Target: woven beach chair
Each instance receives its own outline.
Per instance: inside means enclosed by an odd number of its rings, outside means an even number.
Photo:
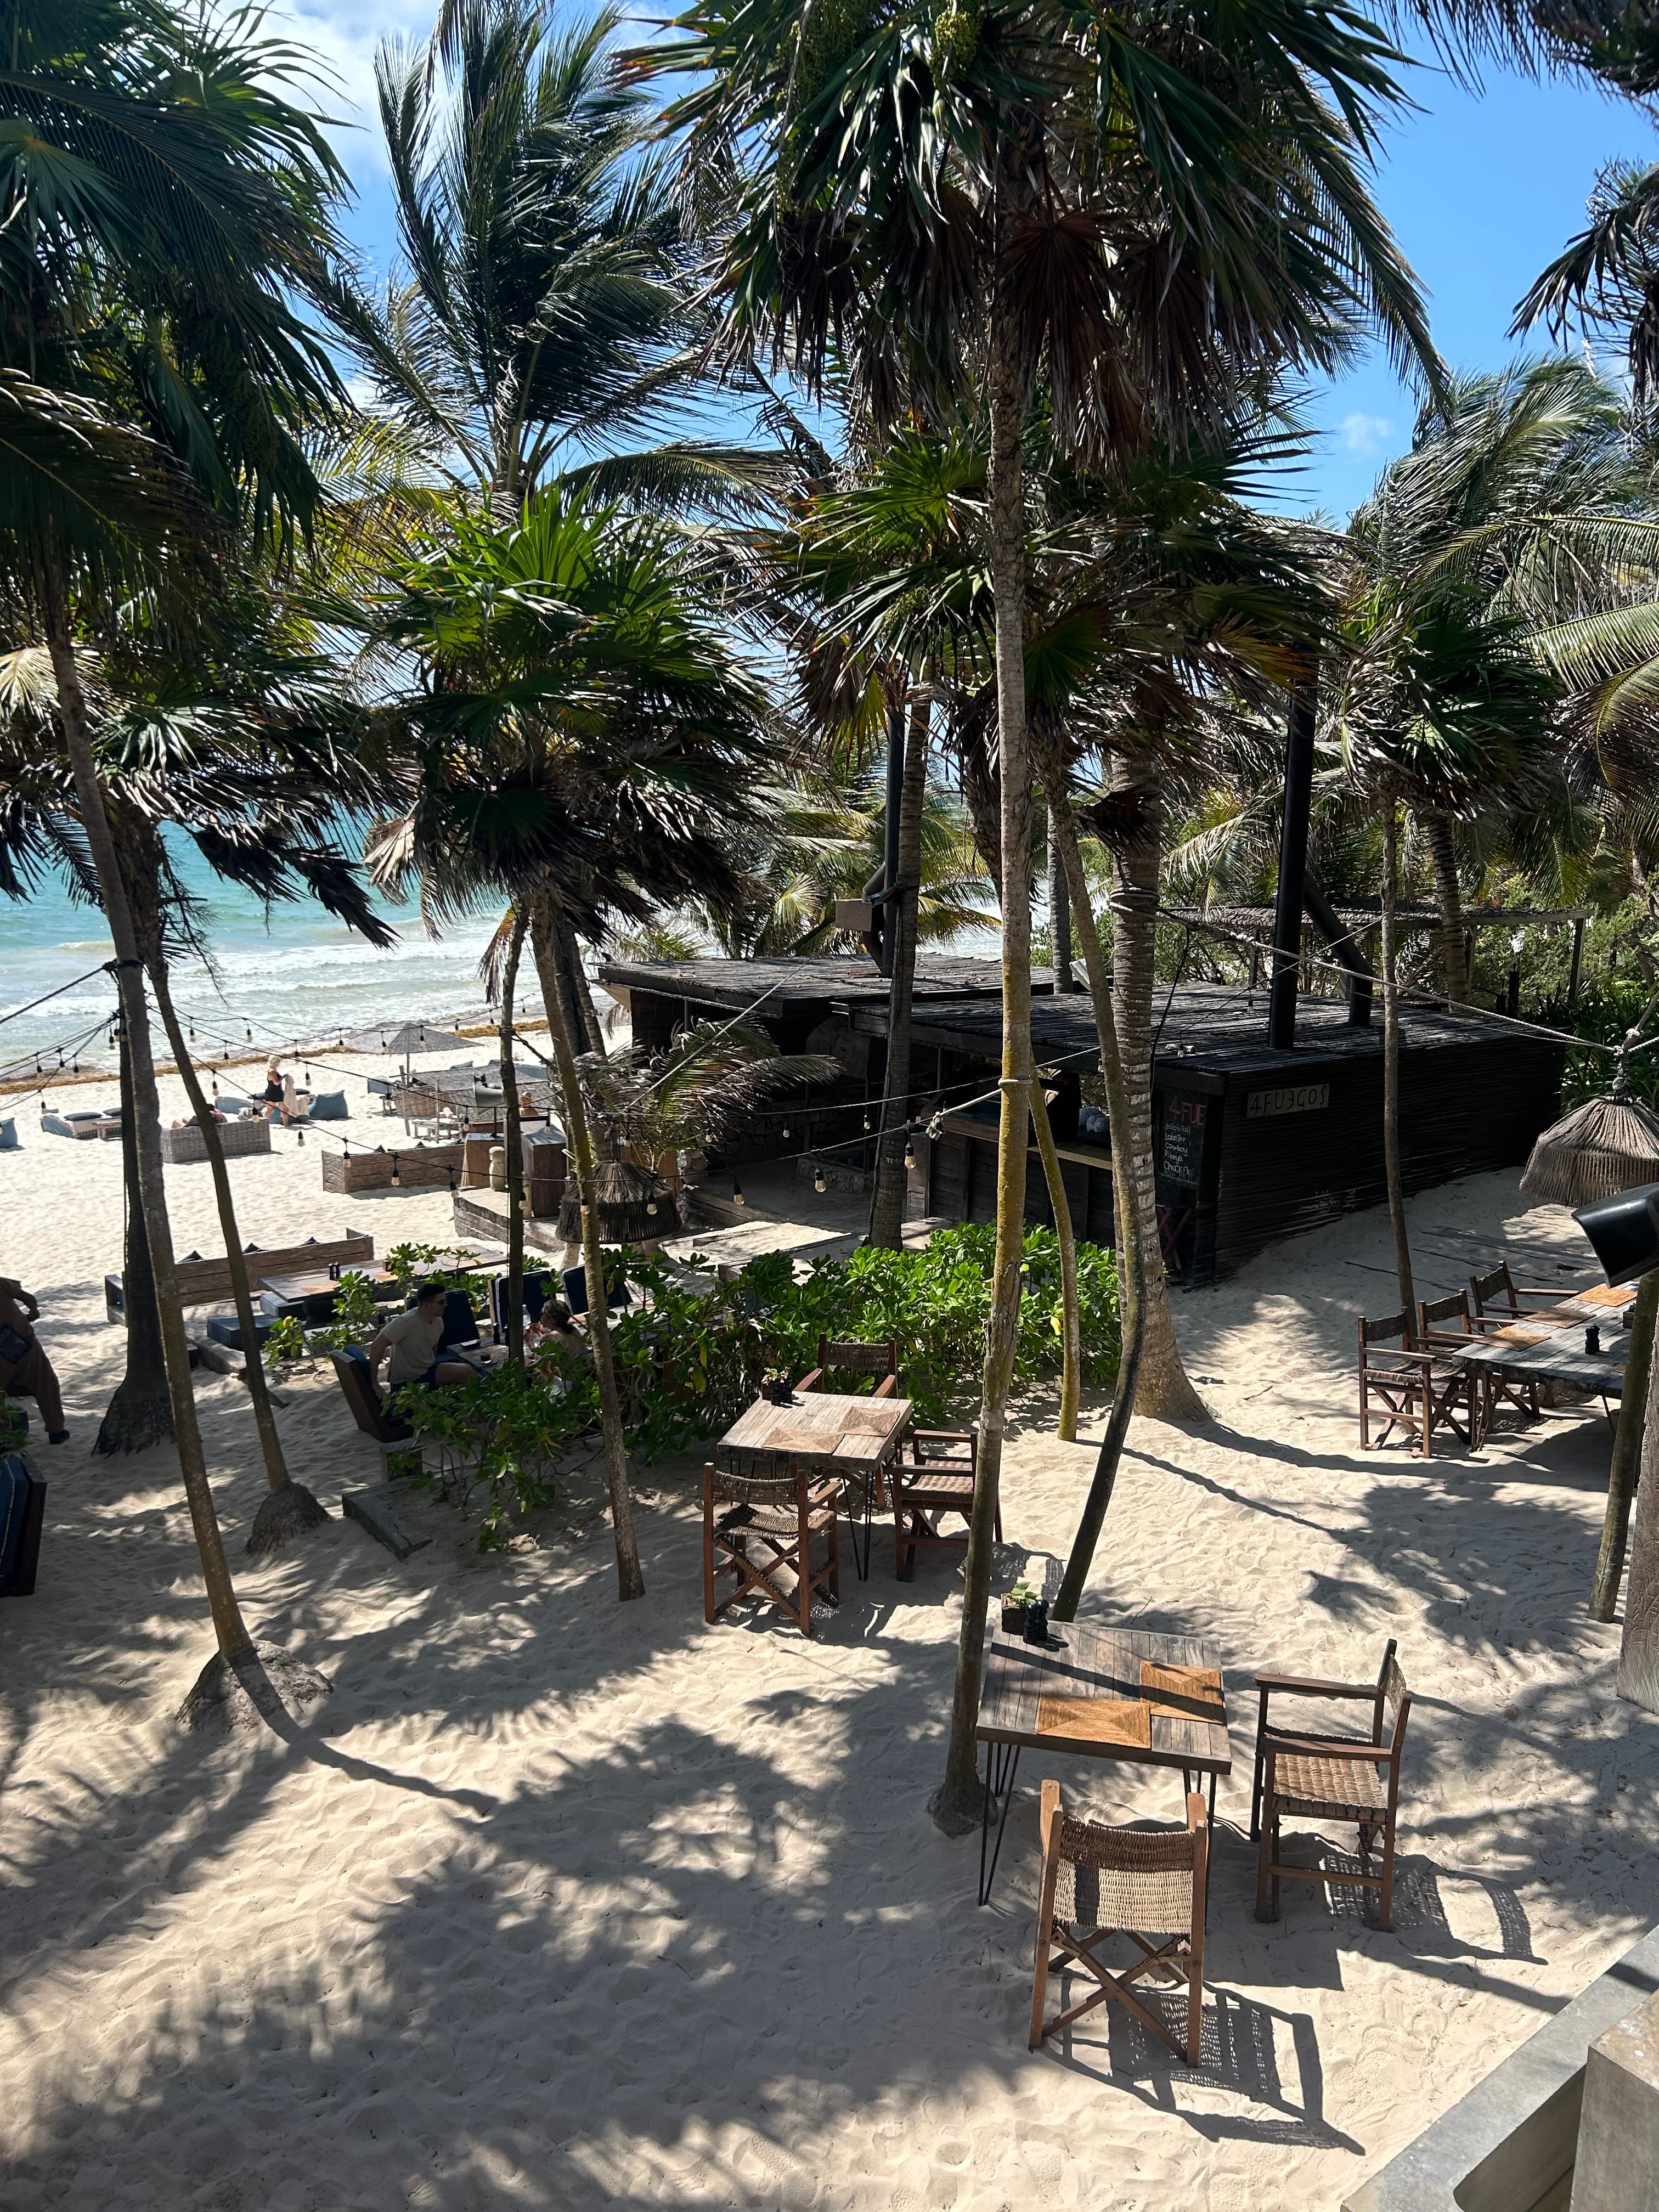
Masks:
[[[915,1552],[919,1547],[966,1550],[968,1528],[941,1534],[939,1524],[946,1515],[959,1516],[966,1524],[971,1517],[977,1474],[977,1431],[912,1431],[908,1462],[899,1456],[888,1468],[895,1519],[896,1578],[908,1581],[913,1577]],[[997,1542],[1003,1540],[999,1498],[995,1531]]]
[[[847,1377],[877,1377],[872,1395],[878,1398],[897,1395],[897,1343],[895,1338],[875,1343],[836,1340],[819,1336],[816,1367],[793,1386],[798,1391],[821,1388],[826,1381],[836,1385]]]
[[[837,1486],[834,1480],[813,1480],[808,1461],[722,1446],[703,1471],[703,1573],[706,1621],[711,1623],[738,1600],[753,1594],[795,1619],[804,1636],[811,1637],[812,1598],[821,1588],[839,1598]],[[717,1584],[730,1575],[736,1587],[717,1600]],[[813,1565],[813,1547],[821,1541],[823,1557]]]
[[[1443,1352],[1417,1346],[1409,1314],[1403,1311],[1376,1320],[1360,1318],[1358,1322],[1358,1413],[1361,1449],[1382,1445],[1397,1425],[1413,1436],[1413,1449],[1425,1460],[1432,1455],[1432,1438],[1437,1430],[1449,1427],[1472,1451],[1479,1448],[1477,1387],[1474,1370],[1445,1357]],[[1377,1412],[1385,1415],[1380,1432],[1373,1440],[1370,1423]]]
[[[1390,1929],[1400,1771],[1411,1698],[1395,1656],[1396,1642],[1388,1640],[1376,1683],[1370,1685],[1268,1673],[1255,1677],[1260,1695],[1251,1833],[1259,1842],[1257,1919],[1277,1919],[1280,1878],[1346,1883],[1378,1891],[1380,1926]],[[1357,1824],[1360,1871],[1300,1867],[1282,1863],[1280,1826],[1286,1816]],[[1372,1709],[1370,1739],[1310,1731],[1291,1732],[1273,1725],[1268,1705],[1274,1695],[1369,1703]],[[1380,1842],[1381,1865],[1374,1873],[1370,1860]]]
[[[1110,1827],[1065,1817],[1057,1781],[1042,1783],[1039,1826],[1043,1845],[1030,2035],[1031,2049],[1102,2003],[1115,1999],[1191,2066],[1200,2063],[1208,1832],[1203,1799],[1189,1792],[1185,1830],[1151,1832]],[[1162,1975],[1187,1988],[1187,2032],[1184,2047],[1130,1987],[1147,1975]],[[1045,2019],[1048,1976],[1079,1966],[1099,1984],[1093,1994]],[[1121,1972],[1109,1972],[1095,1954],[1114,1934],[1125,1936],[1143,1954]]]

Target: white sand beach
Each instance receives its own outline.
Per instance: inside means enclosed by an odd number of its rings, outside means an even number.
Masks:
[[[404,1564],[344,1521],[255,1569],[240,1554],[264,1484],[242,1386],[204,1374],[198,1387],[217,1495],[250,1624],[333,1677],[334,1694],[288,1735],[221,1741],[179,1735],[170,1717],[212,1647],[184,1504],[167,1452],[94,1461],[88,1447],[122,1358],[99,1284],[120,1252],[119,1148],[43,1137],[23,1112],[24,1150],[0,1155],[0,1268],[33,1288],[70,1408],[71,1444],[37,1455],[52,1483],[38,1595],[0,1605],[0,2140],[7,2212],[199,2206],[222,2212],[720,2204],[984,2212],[1037,2205],[1115,2212],[1334,2212],[1346,2192],[1542,2022],[1653,1917],[1659,1725],[1612,1693],[1617,1631],[1585,1620],[1610,1447],[1599,1405],[1510,1431],[1472,1459],[1357,1449],[1352,1316],[1394,1304],[1386,1219],[1370,1213],[1269,1251],[1220,1290],[1176,1298],[1177,1325],[1213,1426],[1136,1425],[1085,1602],[1085,1616],[1213,1638],[1225,1655],[1234,1765],[1218,1796],[1202,2068],[1181,2065],[1110,2007],[1040,2054],[1026,2050],[1040,1767],[1027,1757],[993,1905],[975,1907],[978,1839],[945,1840],[924,1811],[942,1763],[960,1600],[953,1565],[936,1559],[901,1586],[887,1546],[811,1643],[776,1614],[702,1620],[696,1456],[637,1469],[647,1597],[620,1607],[598,1472],[584,1459],[533,1548],[483,1559],[453,1509],[399,1485],[397,1510],[432,1541]],[[1366,1676],[1392,1634],[1413,1692],[1395,1931],[1369,1929],[1352,1892],[1287,1884],[1279,1922],[1257,1924],[1248,1826],[1255,1667]],[[1421,1295],[1435,1295],[1506,1249],[1529,1280],[1589,1256],[1565,1212],[1527,1209],[1510,1176],[1430,1191],[1411,1206]],[[233,1164],[244,1236],[264,1244],[362,1227],[386,1243],[448,1232],[446,1194],[324,1195],[317,1148],[278,1133],[273,1156]],[[1006,1470],[1009,1539],[1064,1554],[1093,1455],[1053,1442],[1045,1403],[1028,1406]],[[328,1502],[382,1475],[329,1376],[296,1384],[280,1418],[293,1468]],[[1077,1765],[1061,1771],[1068,1802],[1116,1820],[1177,1818],[1178,1777]],[[179,1248],[221,1249],[205,1167],[167,1170]]]

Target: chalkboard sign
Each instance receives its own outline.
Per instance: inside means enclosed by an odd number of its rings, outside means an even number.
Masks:
[[[1205,1129],[1209,1102],[1204,1097],[1176,1093],[1164,1094],[1161,1172],[1166,1180],[1185,1187],[1196,1188],[1200,1185]]]

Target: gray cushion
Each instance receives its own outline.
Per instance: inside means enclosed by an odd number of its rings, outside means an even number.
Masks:
[[[344,1091],[315,1095],[311,1098],[308,1117],[311,1121],[349,1119],[349,1115]]]
[[[17,1135],[15,1118],[0,1119],[0,1150],[21,1149]]]

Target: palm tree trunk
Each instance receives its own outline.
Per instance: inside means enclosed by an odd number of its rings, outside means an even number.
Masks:
[[[118,1052],[122,1122],[121,1142],[125,1218],[123,1265],[123,1301],[127,1334],[125,1373],[107,1407],[94,1447],[94,1454],[105,1455],[144,1449],[174,1435],[154,1280],[138,1186],[135,1098],[130,1050],[124,1024],[120,1025]]]
[[[1073,949],[1070,899],[1064,866],[1056,850],[1051,821],[1048,875],[1052,966],[1055,994],[1071,994],[1077,990],[1073,965]]]
[[[325,1525],[331,1516],[307,1487],[292,1481],[276,1429],[260,1350],[248,1276],[218,1124],[202,1088],[171,998],[166,962],[157,947],[149,947],[150,980],[169,1044],[203,1137],[214,1188],[245,1362],[245,1377],[252,1407],[269,1486],[245,1547],[249,1557],[259,1558],[278,1550],[289,1539]]]
[[[560,922],[560,938],[564,970],[568,979],[572,1036],[581,1040],[575,1048],[581,1053],[602,1053],[605,1049],[604,1034],[587,982],[580,943],[569,924]]]
[[[1615,1681],[1616,1692],[1650,1712],[1659,1712],[1659,1391],[1649,1388],[1642,1439],[1640,1476],[1630,1550],[1630,1565],[1620,1659]],[[1656,1346],[1649,1345],[1649,1367],[1651,1375]]]
[[[515,902],[509,940],[502,968],[500,1030],[500,1064],[504,1097],[504,1155],[508,1206],[508,1263],[507,1280],[507,1330],[509,1362],[522,1363],[524,1350],[524,1182],[523,1152],[514,1048],[516,983],[527,920],[522,906]]]
[[[1389,794],[1383,810],[1383,860],[1381,908],[1381,954],[1384,1012],[1383,1141],[1386,1185],[1400,1295],[1409,1334],[1414,1328],[1414,1287],[1407,1232],[1400,1152],[1399,1079],[1400,1042],[1395,916],[1398,858],[1398,814],[1395,797]]]
[[[44,565],[43,611],[64,742],[72,771],[82,823],[91,851],[116,951],[116,980],[132,1075],[139,1193],[152,1267],[181,1474],[221,1658],[231,1668],[254,1659],[254,1645],[240,1613],[213,1499],[198,1419],[164,1186],[160,1118],[140,953],[96,769],[68,615],[67,593],[56,547],[48,547]]]
[[[931,691],[919,686],[911,697],[898,825],[897,879],[905,888],[885,908],[896,937],[891,976],[884,1113],[867,1242],[871,1246],[896,1251],[901,1249],[906,1185],[904,1156],[910,1109],[912,1014],[917,948],[922,813],[927,777]]]
[[[1631,1322],[1630,1347],[1613,1454],[1604,1528],[1589,1607],[1590,1618],[1606,1623],[1614,1619],[1624,1565],[1632,1501],[1636,1491],[1650,1391],[1656,1323],[1659,1323],[1659,1271],[1651,1271],[1639,1279]]]
[[[1006,184],[998,192],[996,278],[988,369],[990,447],[988,523],[994,608],[1000,793],[999,871],[1005,890],[1002,925],[1003,1043],[996,1240],[982,1383],[979,1461],[964,1574],[963,1610],[945,1776],[930,1806],[936,1822],[951,1832],[964,1832],[979,1819],[981,1804],[975,1735],[1006,1409],[1012,1385],[1020,1291],[1028,1145],[1033,1071],[1030,1030],[1030,777],[1024,665],[1024,502],[1020,445],[1022,394],[1005,252],[1008,222]]]
[[[562,1099],[568,1156],[580,1195],[589,1340],[593,1356],[617,1556],[620,1599],[627,1600],[645,1595],[634,1528],[626,1449],[610,1331],[592,1152],[586,1117],[559,978],[560,940],[551,901],[539,896],[533,903],[531,925],[532,948],[541,981]]]
[[[1044,1169],[1060,1251],[1062,1298],[1062,1384],[1056,1434],[1062,1442],[1076,1440],[1080,1383],[1080,1318],[1079,1306],[1075,1234],[1041,1079],[1031,1085],[1031,1115],[1039,1152]]]
[[[1130,1191],[1137,1164],[1130,1151],[1113,1145],[1121,1338],[1119,1369],[1110,1414],[1054,1611],[1055,1620],[1073,1620],[1112,1495],[1135,1399],[1144,1338],[1144,1267],[1139,1224],[1141,1212]],[[1127,1088],[1113,1006],[1112,985],[1095,921],[1079,850],[1062,757],[1051,747],[1043,774],[1053,837],[1056,836],[1096,1018],[1100,1059],[1112,1128],[1128,1127]]]
[[[1453,1004],[1467,1003],[1470,994],[1464,955],[1464,921],[1451,821],[1444,815],[1430,812],[1421,817],[1431,857],[1441,923],[1442,957],[1446,998]]]
[[[1114,854],[1119,892],[1114,906],[1113,1006],[1121,1050],[1127,1116],[1121,1139],[1115,1126],[1111,1133],[1115,1181],[1124,1152],[1133,1155],[1133,1170],[1120,1184],[1125,1196],[1137,1209],[1137,1231],[1144,1261],[1143,1344],[1134,1410],[1144,1416],[1164,1419],[1205,1419],[1207,1414],[1184,1369],[1175,1333],[1158,1223],[1153,1133],[1152,1019],[1162,814],[1161,781],[1156,761],[1146,754],[1115,763],[1113,789],[1137,802],[1137,817]]]

